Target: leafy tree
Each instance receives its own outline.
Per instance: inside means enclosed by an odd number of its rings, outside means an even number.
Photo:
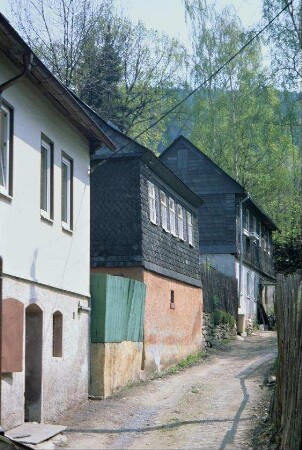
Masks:
[[[263,15],[266,20],[270,20],[283,8],[288,4],[287,8],[269,28],[267,32],[267,41],[270,45],[271,53],[271,64],[276,81],[283,87],[292,88],[299,90],[302,76],[301,64],[302,36],[301,22],[302,18],[302,5],[300,0],[294,0],[289,4],[288,0],[263,0]]]
[[[190,125],[185,133],[196,145],[246,188],[285,232],[299,229],[299,185],[300,181],[299,164],[299,149],[297,135],[293,127],[290,132],[286,125],[289,119],[288,96],[278,91],[273,87],[269,71],[263,67],[260,42],[254,42],[228,65],[195,97]],[[244,30],[233,9],[227,8],[218,13],[214,1],[198,0],[186,0],[187,18],[191,26],[193,43],[193,79],[198,85],[219,67],[249,39],[250,33]],[[291,111],[293,117],[297,117],[295,112]]]
[[[98,36],[98,43],[95,38],[87,40],[83,50],[82,64],[78,71],[77,88],[80,98],[102,116],[113,121],[119,113],[119,109],[121,100],[119,92],[119,86],[122,76],[122,61],[115,43],[114,37],[109,24],[106,30]]]
[[[88,104],[104,117],[114,122],[125,132],[134,136],[151,124],[173,97],[173,88],[181,83],[186,52],[176,40],[154,30],[149,30],[140,22],[136,24],[118,14],[113,0],[101,0],[97,2],[90,0],[17,0],[12,5],[17,26],[22,34],[56,76],[68,87],[72,89]],[[144,136],[144,143],[150,143],[151,134]],[[158,136],[162,136],[163,129],[157,128]],[[153,144],[158,140],[153,132]]]

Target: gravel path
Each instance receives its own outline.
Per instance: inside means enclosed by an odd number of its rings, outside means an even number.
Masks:
[[[62,436],[36,447],[40,449],[55,448],[86,449],[213,449],[249,449],[250,431],[255,423],[257,406],[261,400],[263,379],[264,375],[276,356],[276,335],[272,332],[263,332],[242,341],[232,341],[226,350],[220,350],[209,357],[201,364],[172,375],[135,386],[121,392],[115,397],[101,401],[89,401],[81,407],[70,411],[65,416],[60,418],[59,423],[69,428]]]

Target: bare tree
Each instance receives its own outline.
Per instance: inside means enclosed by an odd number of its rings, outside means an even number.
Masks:
[[[114,0],[17,0],[12,7],[16,24],[22,34],[56,76],[68,87],[73,89],[79,96],[102,116],[113,121],[124,131],[134,135],[152,122],[171,101],[171,92],[181,86],[185,77],[184,62],[187,52],[176,40],[154,30],[149,30],[141,23],[133,23],[116,11]]]
[[[112,9],[113,0],[98,0],[96,3],[92,0],[15,0],[12,4],[12,13],[18,29],[27,41],[56,76],[68,87],[72,87],[76,83],[77,72],[80,65],[84,49],[101,20],[103,21],[109,16]]]

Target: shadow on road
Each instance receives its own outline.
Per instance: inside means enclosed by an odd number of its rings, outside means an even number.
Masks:
[[[239,376],[235,377],[240,379],[240,384],[243,396],[243,399],[238,410],[236,414],[232,420],[233,423],[231,429],[226,433],[219,450],[224,450],[227,445],[234,443],[234,439],[236,435],[240,421],[245,420],[241,416],[249,400],[249,394],[246,386],[245,381],[259,369],[264,365],[273,360],[274,356],[269,357],[263,357],[261,363],[257,362],[253,364],[249,367],[237,375]]]
[[[173,423],[166,424],[155,426],[136,428],[107,429],[99,428],[77,428],[69,428],[64,431],[64,433],[86,433],[97,434],[108,433],[112,434],[129,433],[141,433],[160,430],[165,429],[172,429],[177,428],[183,426],[199,424],[212,424],[220,423],[233,422],[234,419],[230,418],[231,419],[225,418],[227,419],[212,419],[196,420],[180,421],[176,421]],[[246,421],[252,418],[248,417],[246,418],[237,419],[240,421]]]

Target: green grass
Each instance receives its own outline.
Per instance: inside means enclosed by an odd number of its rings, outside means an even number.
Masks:
[[[190,355],[175,365],[167,369],[162,372],[157,373],[151,378],[160,378],[168,375],[175,374],[189,367],[191,367],[197,365],[203,361],[208,355],[206,351],[201,351],[197,353]]]

